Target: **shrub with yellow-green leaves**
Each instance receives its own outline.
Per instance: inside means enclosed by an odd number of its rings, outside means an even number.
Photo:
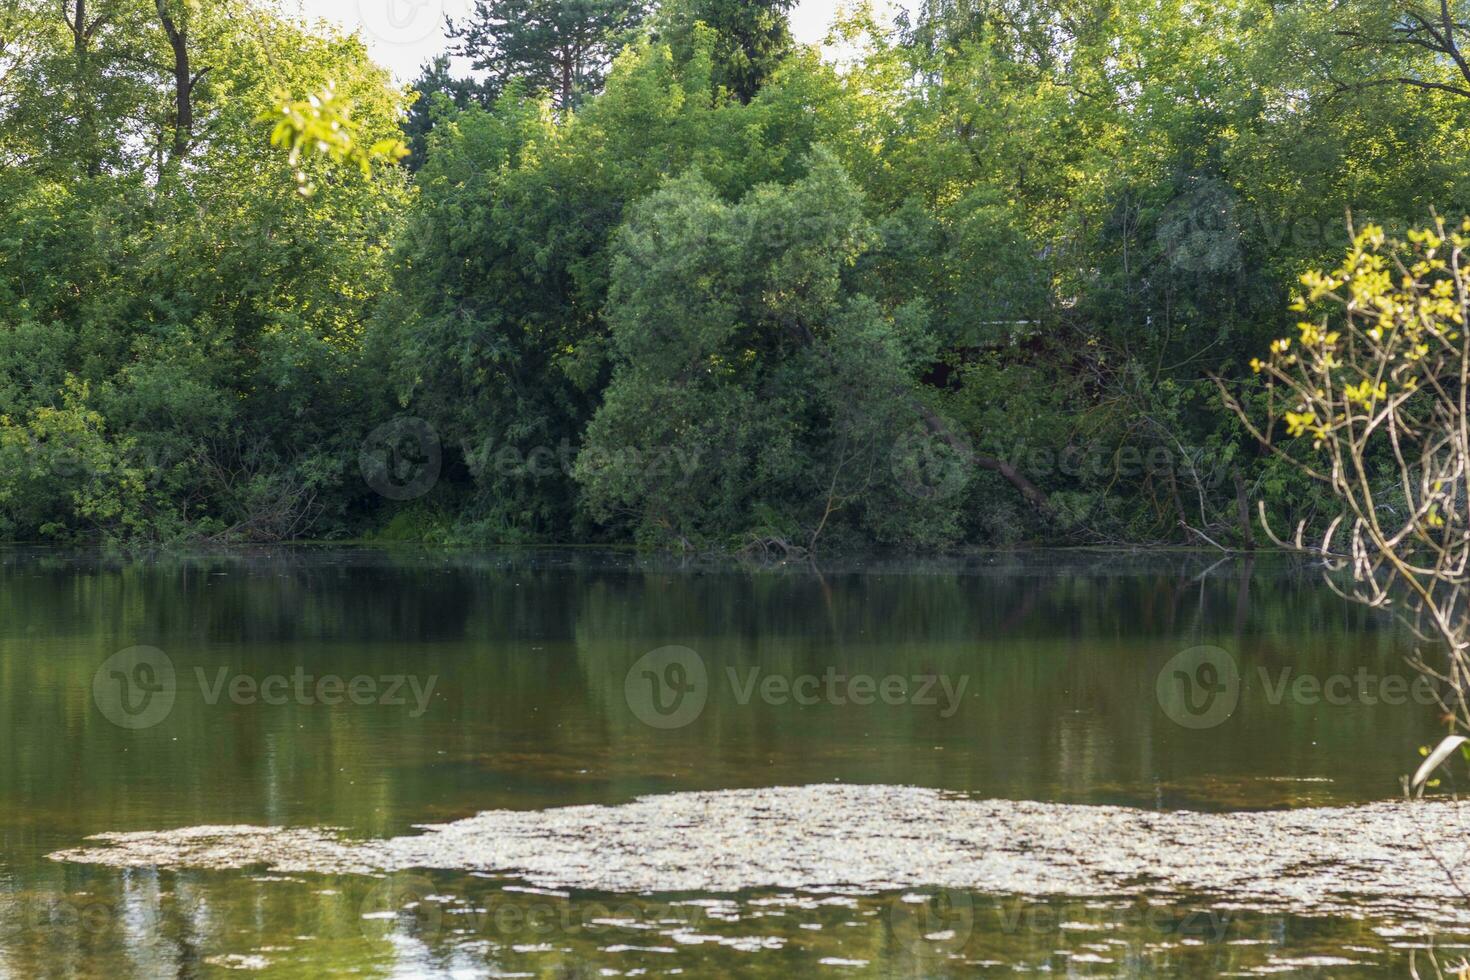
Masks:
[[[39,405],[23,421],[0,415],[0,513],[8,526],[1,528],[9,537],[64,537],[78,529],[90,529],[106,536],[137,537],[146,534],[156,515],[149,511],[147,472],[133,456],[134,441],[109,435],[104,417],[89,406],[89,385],[70,376],[61,392],[60,406]]]
[[[1269,386],[1267,419],[1258,425],[1236,404],[1236,410],[1260,441],[1329,487],[1342,512],[1308,545],[1299,526],[1292,547],[1319,555],[1338,571],[1350,571],[1352,597],[1373,605],[1403,608],[1423,637],[1433,638],[1449,657],[1417,655],[1420,668],[1446,682],[1446,707],[1470,724],[1466,695],[1470,692],[1470,624],[1465,589],[1470,582],[1470,425],[1470,341],[1464,328],[1470,308],[1470,269],[1466,268],[1470,221],[1450,231],[1442,220],[1395,242],[1373,225],[1355,235],[1345,261],[1334,271],[1303,276],[1304,292],[1293,307],[1302,314],[1297,336],[1275,340],[1267,358],[1251,365]],[[1273,440],[1281,427],[1292,440],[1311,440],[1311,452],[1293,452]]]
[[[1457,231],[1447,231],[1442,221],[1428,229],[1409,232],[1406,243],[1393,242],[1375,225],[1356,234],[1346,260],[1337,270],[1303,276],[1305,291],[1293,308],[1309,316],[1298,323],[1298,335],[1274,341],[1267,359],[1251,362],[1271,388],[1271,423],[1283,423],[1290,437],[1310,437],[1319,455],[1304,463],[1337,490],[1371,539],[1395,546],[1446,526],[1447,518],[1465,499],[1467,446],[1465,428],[1466,375],[1470,362],[1464,327],[1470,304],[1470,274],[1464,267],[1464,251],[1470,244],[1469,218]],[[1380,523],[1387,500],[1375,499],[1368,465],[1381,443],[1401,472],[1396,482],[1408,507],[1407,520],[1391,530]],[[1260,436],[1271,445],[1269,427]]]

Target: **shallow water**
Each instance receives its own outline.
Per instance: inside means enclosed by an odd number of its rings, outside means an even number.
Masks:
[[[269,975],[512,975],[720,974],[949,975],[1046,969],[1107,976],[1269,972],[1404,975],[1410,949],[1433,942],[1452,961],[1463,938],[1426,896],[1320,910],[1124,877],[1063,892],[925,886],[926,849],[916,841],[902,888],[854,888],[839,880],[680,893],[632,879],[597,892],[595,874],[548,889],[491,870],[407,869],[381,875],[292,870],[122,867],[46,859],[99,833],[245,824],[339,831],[366,843],[491,811],[621,805],[642,796],[710,790],[852,784],[931,788],[987,799],[1209,812],[1351,805],[1390,799],[1438,728],[1401,661],[1409,641],[1391,622],[1341,603],[1309,570],[1281,560],[1214,564],[1214,556],[1053,554],[766,569],[579,553],[498,553],[293,549],[140,562],[4,551],[0,586],[0,973],[18,976],[201,976],[257,969]],[[596,872],[600,846],[637,847],[593,832],[586,860]],[[158,692],[157,656],[174,670],[170,701]]]

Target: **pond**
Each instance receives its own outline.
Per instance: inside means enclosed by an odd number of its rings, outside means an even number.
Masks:
[[[1342,602],[1312,568],[1281,558],[1221,562],[1200,554],[1024,553],[926,561],[889,559],[769,568],[575,551],[473,552],[299,547],[134,560],[13,548],[0,554],[0,976],[313,976],[969,976],[979,973],[1405,975],[1411,956],[1458,960],[1470,931],[1454,900],[1419,868],[1343,875],[1358,846],[1416,849],[1402,803],[1400,780],[1441,730],[1426,692],[1402,661],[1412,641],[1392,620]],[[1286,861],[1302,853],[1300,887],[1240,886],[1249,859]],[[1246,855],[1232,879],[1205,874]]]

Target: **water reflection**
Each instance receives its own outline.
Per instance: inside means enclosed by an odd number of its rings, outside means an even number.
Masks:
[[[1315,570],[1282,560],[1214,564],[1213,556],[1015,555],[939,561],[879,561],[774,569],[562,552],[457,553],[306,548],[140,560],[13,550],[0,553],[0,930],[1,969],[12,975],[169,975],[269,963],[311,974],[355,964],[368,972],[502,969],[566,975],[678,965],[705,975],[767,962],[772,973],[835,958],[826,970],[956,976],[990,960],[1110,974],[1260,967],[1275,958],[1330,956],[1403,966],[1381,924],[1308,921],[1257,914],[1225,940],[1174,936],[1146,920],[1020,934],[979,926],[953,962],[913,966],[889,914],[892,897],[807,908],[738,903],[739,921],[699,922],[697,935],[780,941],[759,953],[671,932],[672,904],[646,900],[608,935],[558,928],[545,937],[502,937],[464,919],[482,904],[532,902],[472,876],[442,881],[444,930],[428,938],[398,919],[379,936],[364,935],[359,881],[256,881],[243,874],[138,874],[53,865],[41,857],[99,831],[226,823],[330,825],[377,837],[491,808],[620,802],[646,792],[846,781],[933,786],[1007,798],[1215,809],[1354,802],[1388,797],[1436,726],[1430,710],[1351,698],[1341,705],[1271,694],[1280,673],[1404,675],[1405,639],[1393,623],[1345,603],[1320,586]],[[387,704],[210,701],[195,679],[286,675],[436,678],[423,713]],[[753,670],[759,676],[967,677],[957,711],[910,703],[801,703],[738,695]],[[179,673],[179,695],[164,721],[141,731],[120,730],[96,708],[92,681],[107,657],[141,644],[164,650]],[[1155,691],[1160,669],[1182,650],[1207,644],[1228,651],[1240,668],[1240,702],[1219,726],[1193,731],[1168,718]],[[680,729],[654,729],[629,708],[626,678],[640,658],[667,645],[695,650],[712,679],[707,705]],[[594,898],[573,896],[568,908],[595,907]]]
[[[1314,919],[1137,897],[1066,898],[1046,901],[955,893],[906,892],[875,897],[775,892],[716,898],[534,893],[482,878],[425,873],[388,879],[226,879],[219,876],[162,874],[98,886],[94,907],[118,912],[76,920],[55,919],[6,934],[4,969],[14,976],[192,976],[227,969],[266,969],[270,975],[467,976],[581,976],[658,975],[679,970],[701,976],[788,976],[803,968],[844,975],[951,977],[1038,971],[1100,976],[1260,974],[1331,975],[1404,974],[1410,953],[1432,947],[1424,935],[1367,921]],[[1444,963],[1467,949],[1442,940],[1433,947]]]

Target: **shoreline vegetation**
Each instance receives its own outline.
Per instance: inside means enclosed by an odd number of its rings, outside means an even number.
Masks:
[[[1339,503],[1310,473],[1311,440],[1279,440],[1275,379],[1251,369],[1298,321],[1291,301],[1363,242],[1349,228],[1370,226],[1399,237],[1470,210],[1470,69],[1459,54],[1464,25],[1415,0],[1273,3],[1263,0],[920,3],[891,22],[860,3],[835,13],[827,56],[790,38],[790,0],[552,3],[533,30],[502,0],[480,0],[450,28],[451,50],[403,89],[369,58],[363,39],[297,20],[269,2],[22,0],[0,18],[0,540],[180,547],[296,541],[583,545],[784,561],[847,553],[934,554],[1026,546],[1257,549],[1275,527],[1326,527]]]

